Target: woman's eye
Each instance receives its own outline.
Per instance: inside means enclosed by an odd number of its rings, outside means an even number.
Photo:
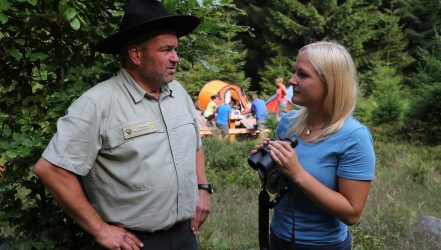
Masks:
[[[297,72],[295,73],[298,77],[303,78],[307,77],[307,73],[306,75],[305,73],[300,71],[301,72]]]

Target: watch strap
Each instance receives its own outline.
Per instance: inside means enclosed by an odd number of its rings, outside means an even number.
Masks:
[[[209,183],[205,183],[207,184],[198,184],[198,189],[200,190],[204,190],[208,191],[209,194],[212,194],[213,193],[213,189],[211,184]]]

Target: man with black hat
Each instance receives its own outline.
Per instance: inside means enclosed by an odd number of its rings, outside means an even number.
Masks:
[[[59,119],[56,133],[34,168],[36,174],[51,192],[62,208],[102,246],[108,249],[198,249],[195,233],[208,216],[211,204],[210,194],[212,190],[205,173],[205,161],[193,103],[185,90],[174,78],[179,59],[177,54],[178,38],[189,33],[199,25],[199,18],[187,15],[170,16],[160,1],[154,0],[133,0],[128,3],[119,31],[98,43],[96,47],[98,51],[111,54],[120,54],[123,67],[116,76],[95,86],[86,92],[70,106],[67,115]]]

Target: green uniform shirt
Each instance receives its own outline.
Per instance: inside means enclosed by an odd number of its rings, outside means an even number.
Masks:
[[[184,88],[176,80],[161,88],[161,95],[158,101],[140,88],[123,68],[116,76],[93,87],[76,100],[69,108],[67,115],[58,120],[57,131],[42,156],[53,164],[82,176],[85,190],[92,205],[107,222],[118,224],[133,230],[152,232],[170,227],[175,223],[192,217],[198,197],[196,174],[196,150],[202,146],[193,103]]]

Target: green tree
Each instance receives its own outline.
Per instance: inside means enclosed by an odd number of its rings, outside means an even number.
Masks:
[[[385,7],[391,10],[395,16],[401,17],[399,22],[405,32],[408,42],[408,53],[414,58],[419,58],[419,48],[431,50],[430,49],[438,43],[434,37],[441,32],[441,1],[421,0],[395,0],[384,3]],[[417,68],[416,65],[416,60],[405,70],[415,73]]]
[[[0,92],[2,96],[0,103],[0,142],[0,161],[7,166],[7,174],[1,189],[0,202],[1,225],[11,232],[9,236],[2,239],[0,245],[7,247],[22,248],[52,249],[62,245],[81,249],[83,242],[73,240],[81,234],[71,220],[66,220],[63,212],[57,207],[33,174],[31,168],[41,154],[43,149],[55,130],[55,124],[58,117],[64,114],[67,106],[92,83],[100,80],[112,70],[112,59],[101,55],[95,55],[93,45],[96,40],[116,29],[121,13],[122,3],[111,1],[92,2],[88,1],[1,1],[0,8],[1,25],[0,44],[4,52],[0,54],[2,62],[1,69],[3,73],[0,82]]]
[[[439,111],[441,107],[441,37],[437,35],[434,40],[436,42],[430,50],[420,49],[418,56],[419,61],[418,72],[415,78],[419,81],[414,85],[419,86],[414,92],[414,97],[411,101],[405,120],[406,127],[406,131],[413,141],[428,143],[438,145],[441,143],[441,115]]]
[[[276,78],[281,77],[284,79],[284,84],[287,85],[287,80],[291,77],[292,73],[293,63],[293,59],[280,54],[280,52],[275,56],[270,58],[268,62],[264,64],[264,69],[261,74],[259,85],[261,94],[260,97],[264,99],[268,98],[273,94],[274,94],[277,88],[275,81]]]
[[[397,75],[394,69],[388,66],[378,62],[369,73],[374,86],[371,98],[374,100],[373,107],[369,115],[371,123],[375,125],[386,124],[391,124],[399,122],[405,106],[403,99],[403,93],[400,86],[402,79],[401,77]]]
[[[268,69],[272,71],[277,65],[271,65],[282,60],[270,60],[274,57],[285,56],[287,61],[292,60],[296,56],[298,49],[308,43],[321,40],[335,40],[346,46],[353,56],[363,79],[363,74],[371,68],[379,60],[387,62],[390,67],[395,67],[398,71],[410,63],[411,59],[405,52],[406,42],[403,32],[398,24],[399,19],[389,10],[382,11],[380,1],[368,1],[362,0],[342,1],[332,0],[306,1],[285,0],[281,1],[238,1],[238,6],[246,10],[249,18],[242,20],[243,24],[249,26],[255,30],[256,39],[243,39],[250,51],[248,61],[253,60],[253,68],[247,67],[253,77],[253,87],[260,90],[259,81],[262,76],[268,78],[271,74]],[[292,67],[292,63],[285,66],[288,72]],[[264,58],[264,60],[256,60],[256,58]]]
[[[200,16],[204,16],[204,22],[209,23],[213,26],[217,22],[216,30],[211,30],[211,32],[216,32],[217,35],[212,42],[208,42],[200,35],[198,43],[204,46],[204,54],[199,57],[198,60],[191,61],[183,57],[181,64],[183,70],[177,73],[177,77],[184,85],[187,90],[194,100],[196,100],[200,91],[204,85],[209,81],[217,79],[228,83],[235,84],[247,90],[251,80],[245,76],[244,67],[247,51],[237,37],[238,32],[248,33],[248,27],[238,26],[235,23],[235,19],[238,15],[242,15],[245,13],[238,9],[231,3],[217,3],[207,5],[203,9],[204,13],[200,13]]]

